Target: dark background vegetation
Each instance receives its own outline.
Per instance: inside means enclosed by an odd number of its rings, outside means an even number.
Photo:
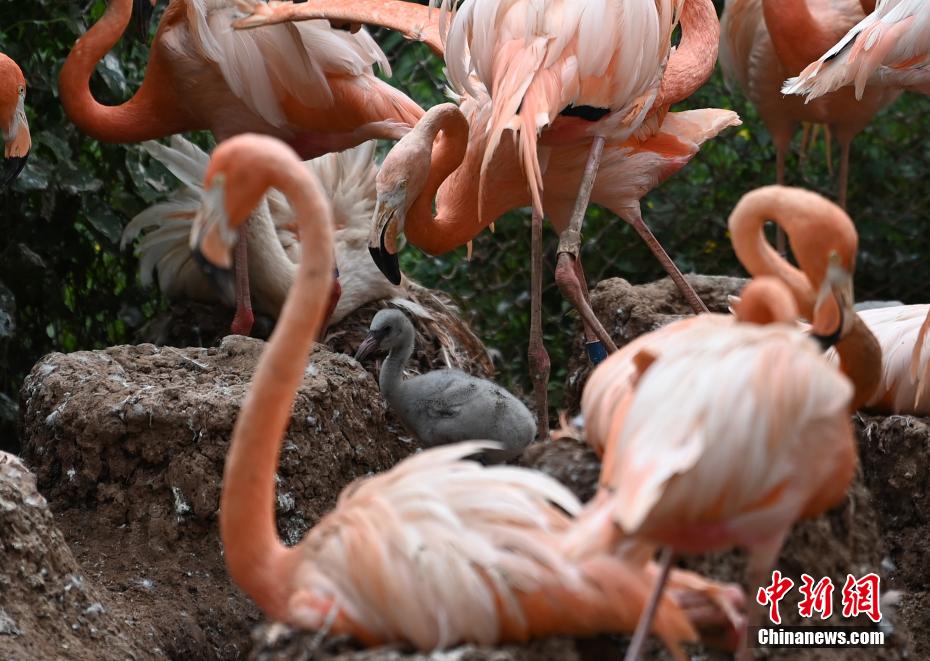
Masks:
[[[0,0],[0,49],[21,64],[28,82],[27,110],[35,146],[27,167],[13,187],[0,194],[0,447],[16,449],[16,405],[21,380],[38,358],[48,352],[98,348],[132,341],[135,330],[165,305],[157,291],[140,288],[134,254],[119,249],[120,232],[128,220],[176,186],[169,175],[132,145],[104,145],[85,138],[67,120],[58,100],[57,73],[75,38],[103,13],[105,1],[80,2]],[[930,274],[927,223],[930,101],[906,94],[878,117],[854,144],[849,208],[862,236],[856,287],[859,298],[894,298],[910,302],[927,301],[925,282]],[[754,111],[737,92],[729,92],[718,74],[681,108],[720,107],[737,110],[745,123],[706,145],[691,165],[644,200],[643,215],[684,271],[718,274],[741,274],[728,243],[726,217],[743,192],[774,181],[774,150]],[[465,262],[465,248],[433,260],[409,248],[403,252],[403,267],[416,281],[456,294],[481,338],[500,353],[501,381],[517,390],[528,391],[525,356],[529,314],[529,221],[526,213],[514,212],[496,222],[496,233],[485,232],[475,243],[473,261]],[[583,257],[591,283],[613,275],[644,283],[662,274],[632,230],[610,215],[592,207],[586,220]],[[425,48],[384,32],[376,34],[394,65],[393,82],[425,106],[444,99],[442,67]],[[556,403],[575,325],[551,280],[557,236],[546,228],[545,334],[553,362],[553,396]],[[142,79],[148,49],[126,37],[98,68],[93,92],[104,103],[117,103],[129,97]],[[837,185],[828,173],[822,140],[801,166],[797,154],[789,160],[790,182],[832,195]]]

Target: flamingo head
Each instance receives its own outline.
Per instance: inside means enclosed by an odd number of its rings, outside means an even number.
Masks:
[[[812,334],[825,350],[844,338],[852,331],[855,319],[853,279],[852,272],[844,265],[839,253],[834,251],[829,256],[829,264],[815,303],[812,324]]]
[[[11,59],[0,52],[0,135],[4,141],[3,161],[0,167],[0,185],[5,186],[14,180],[25,166],[31,147],[31,138],[25,110],[26,82],[20,67]]]
[[[441,104],[430,109],[418,123],[416,127],[404,136],[388,153],[378,173],[376,180],[377,197],[373,223],[369,237],[369,250],[375,263],[385,276],[396,286],[401,283],[397,243],[398,236],[403,232],[408,212],[425,191],[433,164],[433,149],[438,129],[437,123],[450,114],[462,115],[454,104]]]
[[[264,136],[244,134],[223,142],[214,151],[205,175],[201,205],[194,219],[190,237],[190,248],[196,261],[225,297],[234,291],[235,283],[232,274],[232,252],[238,240],[239,230],[246,222],[270,186],[269,170],[274,168],[269,161],[287,163],[289,159],[299,164],[296,155],[280,141]],[[264,165],[256,163],[259,158]]]

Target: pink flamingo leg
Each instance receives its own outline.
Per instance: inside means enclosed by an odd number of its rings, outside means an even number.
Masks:
[[[528,350],[528,358],[535,397],[537,417],[537,438],[544,441],[548,435],[548,384],[550,372],[550,359],[543,340],[541,307],[542,303],[542,215],[534,211],[532,217],[531,252],[531,307],[530,334]]]
[[[623,217],[636,231],[673,281],[692,309],[695,314],[707,313],[709,310],[692,287],[685,279],[680,270],[651,231],[642,218],[638,205],[629,210]]]
[[[669,546],[663,549],[660,561],[660,572],[656,579],[656,582],[649,600],[640,618],[630,644],[623,661],[637,661],[640,657],[644,643],[649,633],[664,588],[666,584],[674,557],[674,552]]]
[[[236,312],[231,325],[231,334],[249,336],[254,322],[254,315],[251,306],[247,255],[248,251],[246,234],[244,226],[238,230],[239,233],[235,256],[236,298]]]
[[[558,249],[558,259],[555,276],[556,282],[563,294],[578,312],[588,332],[601,341],[608,352],[615,352],[617,347],[594,313],[586,296],[586,284],[582,284],[584,279],[579,276],[577,266],[581,242],[581,228],[590,199],[603,151],[605,140],[602,136],[596,136],[593,141],[569,226],[562,232]]]

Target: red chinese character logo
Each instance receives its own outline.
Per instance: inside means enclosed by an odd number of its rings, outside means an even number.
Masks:
[[[834,587],[830,577],[823,577],[816,584],[811,576],[805,573],[801,576],[802,584],[798,587],[804,598],[798,604],[799,614],[805,618],[812,618],[814,612],[819,612],[821,619],[828,619],[832,616],[833,606],[832,600]]]
[[[877,623],[881,621],[881,613],[879,600],[880,596],[880,577],[873,572],[857,580],[852,575],[848,575],[842,590],[843,617],[855,617],[861,614],[866,614],[873,622]]]
[[[760,587],[757,592],[756,597],[756,602],[762,606],[769,605],[769,620],[776,625],[781,623],[781,619],[779,609],[779,603],[790,590],[794,584],[793,580],[782,575],[780,571],[776,570],[772,572],[772,583],[767,587]]]

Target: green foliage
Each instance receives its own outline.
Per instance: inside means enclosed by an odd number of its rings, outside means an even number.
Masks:
[[[16,401],[23,376],[44,352],[89,349],[132,340],[133,332],[163,305],[157,293],[140,288],[135,257],[117,245],[121,229],[130,218],[176,185],[160,166],[142,156],[137,146],[103,145],[84,137],[66,118],[57,97],[57,73],[75,38],[106,8],[103,0],[80,3],[40,0],[28,3],[0,2],[0,49],[21,63],[28,82],[27,109],[35,146],[26,170],[11,190],[0,191],[0,280],[16,297],[15,335],[1,343],[0,391]],[[862,235],[856,290],[860,298],[895,297],[912,303],[926,300],[924,277],[930,274],[925,226],[930,190],[926,180],[930,149],[925,126],[930,125],[930,100],[907,95],[879,116],[854,143],[849,207]],[[745,122],[708,144],[689,166],[643,201],[643,216],[685,272],[739,274],[726,234],[726,217],[742,193],[774,180],[774,153],[769,138],[753,110],[717,76],[683,107],[733,107]],[[473,261],[465,262],[465,248],[432,259],[409,247],[403,252],[402,266],[416,281],[457,294],[480,336],[502,354],[502,381],[518,390],[529,390],[525,355],[529,321],[529,217],[519,210],[498,220],[495,233],[485,232],[475,241]],[[644,283],[663,274],[632,230],[601,209],[590,209],[584,230],[583,260],[591,283],[613,275]],[[376,35],[393,62],[393,82],[425,106],[446,100],[441,65],[423,45],[406,43],[400,36],[381,31]],[[544,294],[545,334],[553,365],[552,397],[556,405],[576,323],[552,282],[557,236],[547,227],[545,238],[547,284]],[[91,87],[103,103],[117,103],[129,97],[142,80],[148,49],[125,38],[100,66]],[[789,161],[789,181],[832,195],[835,189],[820,142],[801,167],[796,156]],[[9,445],[9,428],[1,431],[0,446]]]

